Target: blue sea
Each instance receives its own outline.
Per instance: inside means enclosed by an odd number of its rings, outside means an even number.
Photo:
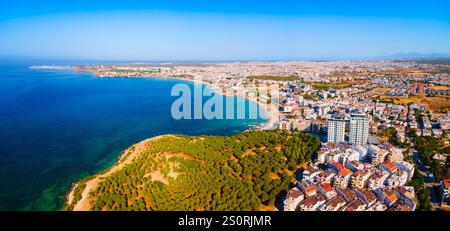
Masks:
[[[113,164],[123,149],[143,139],[162,134],[217,135],[233,135],[248,129],[248,125],[262,120],[239,119],[227,120],[174,120],[171,115],[171,104],[178,98],[169,94],[176,83],[186,83],[193,89],[193,83],[170,79],[142,78],[99,78],[87,73],[81,73],[70,70],[45,70],[29,69],[31,65],[67,64],[71,65],[79,63],[60,62],[56,63],[29,61],[23,62],[1,61],[0,66],[0,210],[60,210],[64,207],[65,197],[73,182],[109,167]],[[245,101],[247,106],[252,103],[244,99],[234,97],[238,101]]]

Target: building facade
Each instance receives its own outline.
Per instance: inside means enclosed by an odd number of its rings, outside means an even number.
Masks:
[[[353,144],[359,144],[363,145],[367,143],[369,130],[369,123],[368,116],[364,114],[352,114],[350,118],[350,125],[349,142]]]
[[[333,143],[345,142],[345,124],[346,122],[344,116],[335,114],[333,114],[328,117],[328,132],[327,141]]]

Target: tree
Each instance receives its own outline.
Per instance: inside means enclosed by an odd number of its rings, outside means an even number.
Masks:
[[[415,191],[417,192],[423,188],[424,184],[424,178],[421,174],[417,168],[415,168],[414,174],[412,179],[410,183],[411,186],[413,186]]]
[[[440,182],[440,181],[442,178],[442,169],[440,163],[436,160],[434,160],[432,166],[432,170],[434,178],[435,183],[436,182]]]
[[[432,207],[431,208],[430,195],[430,191],[424,187],[424,178],[420,172],[418,170],[416,166],[414,173],[412,180],[411,179],[410,185],[413,186],[417,196],[417,200],[418,204],[416,208],[416,210],[421,211],[430,211]]]
[[[271,131],[252,131],[229,137],[213,136],[206,136],[201,138],[188,136],[167,137],[152,141],[152,145],[147,146],[141,155],[125,166],[103,180],[91,193],[89,200],[93,202],[94,210],[196,210],[200,209],[213,210],[239,210],[260,209],[262,204],[273,204],[276,197],[288,188],[290,182],[295,181],[294,176],[288,174],[289,163],[293,164],[290,169],[296,169],[296,164],[309,161],[320,146],[320,142],[316,137],[300,132],[294,133],[278,130]],[[174,157],[167,158],[166,153],[182,153],[190,158]],[[159,171],[159,180],[149,178],[155,171]],[[171,171],[178,173],[177,177],[168,177]],[[244,155],[249,149],[253,152]]]
[[[418,206],[416,210],[421,211],[431,211],[432,208],[430,198],[430,192],[428,189],[424,188],[423,188],[417,192],[418,200]]]

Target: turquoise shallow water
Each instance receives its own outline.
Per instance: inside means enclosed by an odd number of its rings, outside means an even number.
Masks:
[[[0,210],[57,210],[62,208],[65,195],[74,181],[108,167],[113,163],[123,149],[145,138],[168,133],[178,133],[194,135],[230,135],[239,133],[248,128],[248,124],[263,121],[259,120],[174,120],[170,113],[171,104],[177,97],[170,96],[171,87],[181,81],[144,78],[98,78],[86,73],[79,73],[68,70],[34,70],[27,67],[35,63],[0,63]],[[192,88],[192,83],[184,82]],[[241,102],[245,99],[235,98]]]

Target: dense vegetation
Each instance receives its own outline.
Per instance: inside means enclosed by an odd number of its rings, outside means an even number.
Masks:
[[[443,178],[447,179],[450,178],[450,168],[447,161],[447,165],[441,165],[438,160],[434,160],[433,157],[434,155],[439,153],[444,154],[448,154],[448,147],[442,148],[442,144],[441,144],[439,139],[434,137],[427,136],[414,137],[414,146],[417,151],[422,162],[425,166],[430,166],[434,177],[435,182],[439,182]]]
[[[151,142],[142,153],[129,164],[105,179],[90,193],[90,202],[93,210],[254,210],[273,209],[276,199],[287,190],[295,178],[295,173],[301,165],[309,161],[320,145],[319,139],[309,134],[299,133],[294,134],[278,131],[252,131],[229,137],[215,136],[192,137],[188,136],[167,136]]]
[[[419,153],[420,158],[424,165],[429,166],[432,164],[434,155],[440,152],[441,146],[438,139],[434,137],[430,136],[418,136],[414,138],[414,146],[415,148]]]
[[[414,112],[415,118],[416,116],[417,123],[421,126],[423,126],[423,117],[421,113],[418,109],[415,109]]]
[[[411,186],[413,186],[417,196],[417,204],[418,202],[416,209],[418,211],[430,211],[432,208],[430,198],[430,192],[424,185],[424,178],[418,170],[416,168],[412,179],[410,183]]]
[[[404,148],[407,147],[407,143],[406,142],[402,143],[398,138],[397,131],[395,128],[396,127],[389,127],[385,128],[380,128],[379,132],[379,136],[383,138],[383,140],[388,142],[395,146],[399,146]]]

